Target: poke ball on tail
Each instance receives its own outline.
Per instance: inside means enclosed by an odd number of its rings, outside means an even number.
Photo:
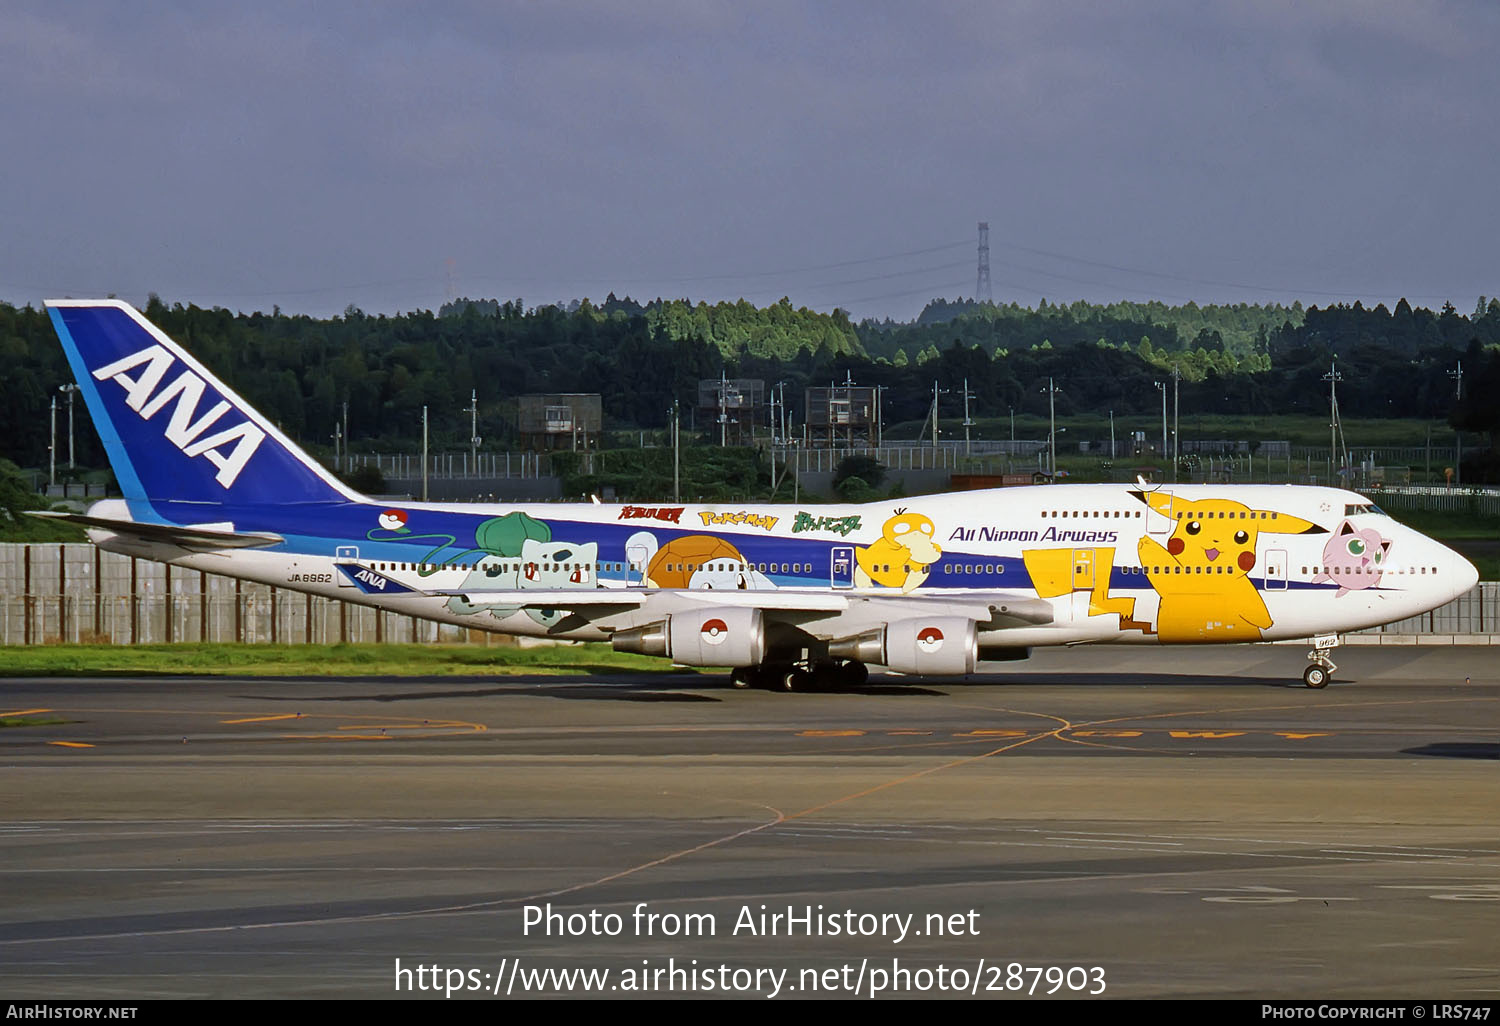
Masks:
[[[393,509],[384,511],[379,515],[378,522],[382,529],[393,532],[405,532],[408,516],[402,511]]]
[[[916,640],[921,651],[928,654],[936,653],[943,645],[944,635],[938,628],[930,626],[921,630],[918,634]]]

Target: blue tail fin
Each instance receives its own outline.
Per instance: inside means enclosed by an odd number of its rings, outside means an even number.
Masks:
[[[157,520],[152,502],[248,505],[357,501],[361,497],[337,480],[130,305],[116,300],[58,300],[46,304],[120,486],[136,520]]]

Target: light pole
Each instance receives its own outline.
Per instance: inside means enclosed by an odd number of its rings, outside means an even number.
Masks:
[[[718,422],[720,426],[721,448],[727,447],[727,379],[725,370],[721,368],[721,377],[719,393],[719,411]]]
[[[50,421],[51,425],[49,449],[49,489],[55,485],[56,453],[56,424],[57,406],[56,397],[52,396],[50,406]]]
[[[969,402],[972,396],[968,386],[967,378],[964,378],[963,386],[964,390],[964,418],[963,423],[965,435],[965,456],[971,455],[971,448],[970,431],[973,421],[970,416],[969,407]]]
[[[1330,371],[1322,378],[1330,383],[1330,444],[1328,468],[1328,479],[1330,486],[1334,483],[1335,466],[1338,461],[1338,438],[1340,430],[1339,416],[1336,397],[1336,384],[1343,377],[1336,369],[1336,357],[1330,362]]]
[[[1166,392],[1166,384],[1161,381],[1155,381],[1154,386],[1161,392],[1162,398],[1162,438],[1161,453],[1163,459],[1167,459],[1167,415]]]
[[[1455,429],[1455,449],[1454,482],[1461,485],[1462,431]],[[1459,360],[1456,371],[1447,371],[1448,376],[1454,378],[1456,383],[1455,399],[1457,403],[1462,401],[1462,380],[1463,374],[1461,361]]]
[[[671,412],[671,434],[673,450],[673,488],[674,502],[680,503],[680,451],[679,410],[678,400],[674,397]]]
[[[467,411],[471,413],[471,473],[478,474],[477,459],[477,447],[480,441],[477,431],[477,390],[471,389],[471,404]]]
[[[74,398],[80,387],[72,382],[59,386],[59,391],[65,394],[68,400],[68,430],[69,452],[69,471],[76,469],[74,442],[74,420],[73,416]]]
[[[1048,394],[1049,402],[1049,473],[1055,480],[1056,472],[1056,436],[1058,432],[1055,423],[1055,396],[1060,390],[1055,386],[1053,377],[1049,377],[1047,388],[1043,390]]]
[[[1178,478],[1180,459],[1179,411],[1179,383],[1180,377],[1177,364],[1174,362],[1172,371],[1173,379],[1173,481],[1176,482]]]

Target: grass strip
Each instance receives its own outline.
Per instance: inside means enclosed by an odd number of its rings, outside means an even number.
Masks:
[[[187,643],[167,645],[68,645],[0,646],[0,677],[37,676],[175,675],[186,674],[264,676],[432,676],[463,675],[656,673],[672,671],[670,660],[616,652],[604,643],[530,647],[462,644],[352,644],[318,645]]]

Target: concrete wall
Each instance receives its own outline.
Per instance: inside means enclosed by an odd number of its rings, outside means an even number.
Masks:
[[[426,642],[462,640],[467,633],[461,629],[325,598],[104,552],[89,544],[0,544],[0,645],[82,642],[115,643],[224,642],[336,643],[341,642]]]

